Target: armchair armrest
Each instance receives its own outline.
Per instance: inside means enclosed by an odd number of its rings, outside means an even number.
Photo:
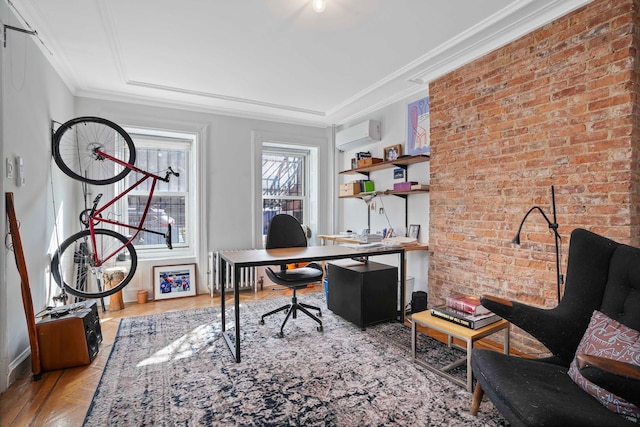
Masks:
[[[540,308],[515,301],[511,301],[498,297],[484,294],[481,298],[481,304],[488,309],[533,336],[549,349],[554,356],[553,363],[558,363],[564,366],[568,366],[575,356],[575,351],[587,325],[592,312],[587,310],[579,315],[572,311],[565,308],[558,307],[551,309]],[[564,325],[560,329],[558,325]]]
[[[482,298],[482,305],[486,305],[483,303],[486,302],[490,304],[498,304],[502,305],[506,307],[513,307],[513,305],[511,301],[505,299],[490,295],[483,295]]]
[[[578,367],[580,372],[586,379],[608,391],[640,407],[640,366],[601,357],[583,354],[577,354],[576,357]]]

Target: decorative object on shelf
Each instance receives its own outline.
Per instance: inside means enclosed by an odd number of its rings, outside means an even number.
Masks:
[[[429,96],[410,103],[407,105],[407,151],[409,155],[422,154],[427,154],[430,152],[429,131]]]
[[[556,260],[557,282],[557,292],[558,304],[561,299],[560,293],[561,286],[565,281],[560,269],[561,259],[561,237],[558,232],[558,225],[556,217],[556,210],[554,186],[551,186],[553,217],[553,221],[552,223],[542,209],[538,206],[533,206],[525,215],[521,221],[516,235],[512,241],[515,245],[520,245],[520,236],[524,222],[531,213],[535,210],[540,212],[548,224],[549,229],[554,231],[555,238],[555,250]]]
[[[401,144],[398,144],[390,146],[384,148],[383,150],[384,154],[384,160],[386,161],[390,161],[397,160],[402,154],[402,146]]]
[[[196,279],[196,264],[185,264],[181,265],[153,266],[154,291],[153,300],[169,299],[192,296],[196,295],[197,282]]]
[[[406,166],[430,161],[430,156],[426,154],[422,154],[413,156],[404,155],[399,158],[393,162],[383,162],[374,164],[370,166],[362,167],[364,168],[359,167],[355,169],[344,170],[339,172],[339,174],[368,174],[369,172],[392,168],[399,166]]]
[[[409,227],[408,236],[406,237],[409,237],[417,239],[419,235],[420,227],[420,225],[418,224],[411,224]]]
[[[360,192],[365,193],[370,193],[375,191],[375,185],[373,181],[369,180],[361,180],[360,183]]]
[[[359,160],[372,157],[371,152],[369,151],[365,152],[357,152],[356,155],[356,160],[359,161]]]

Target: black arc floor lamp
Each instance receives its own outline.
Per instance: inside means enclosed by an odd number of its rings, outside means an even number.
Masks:
[[[560,267],[561,237],[558,232],[558,225],[556,215],[555,193],[553,185],[551,186],[553,217],[553,221],[552,223],[544,212],[541,207],[537,206],[530,208],[521,221],[516,235],[512,241],[515,245],[520,245],[520,236],[524,222],[531,213],[536,210],[541,213],[548,224],[549,229],[553,230],[555,237],[556,270],[557,272],[557,292],[558,304],[560,301],[560,290],[564,280]]]

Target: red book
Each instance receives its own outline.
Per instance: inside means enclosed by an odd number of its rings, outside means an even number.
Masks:
[[[446,305],[454,309],[475,315],[485,314],[492,313],[488,309],[481,305],[479,296],[477,297],[466,295],[451,295],[446,298]]]

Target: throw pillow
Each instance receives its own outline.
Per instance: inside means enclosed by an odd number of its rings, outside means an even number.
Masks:
[[[597,310],[593,313],[588,327],[577,349],[576,354],[592,355],[638,365],[640,360],[640,332],[630,328],[610,318]],[[575,357],[570,366],[569,375],[575,383],[609,409],[617,413],[627,416],[640,417],[640,408],[613,394],[586,379],[579,371]]]

